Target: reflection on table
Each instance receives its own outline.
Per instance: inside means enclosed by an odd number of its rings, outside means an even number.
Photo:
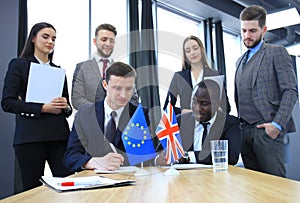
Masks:
[[[136,185],[120,187],[85,190],[59,193],[45,186],[39,187],[4,199],[0,202],[28,202],[32,203],[36,202],[43,203],[52,202],[50,203],[83,202],[156,202],[250,202],[290,202],[300,202],[300,182],[249,170],[234,166],[229,166],[229,172],[214,173],[212,168],[206,168],[186,170],[180,170],[179,175],[169,176],[165,175],[166,169],[155,170],[150,168],[146,168],[154,173],[143,176],[134,176],[134,173],[120,174],[100,174],[103,176],[118,179],[136,179]],[[75,177],[96,175],[93,170],[86,170],[74,175]]]

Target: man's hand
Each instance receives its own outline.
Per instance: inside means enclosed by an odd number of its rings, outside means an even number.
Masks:
[[[265,128],[265,130],[266,134],[270,136],[272,139],[276,139],[280,133],[280,130],[270,123],[264,123],[256,126],[258,127],[256,128]]]
[[[109,153],[103,157],[94,157],[89,160],[83,167],[86,169],[90,169],[107,170],[117,170],[122,165],[124,161],[124,157],[122,155],[115,153]]]
[[[193,111],[190,109],[182,109],[181,111],[181,115],[182,114],[188,113]]]

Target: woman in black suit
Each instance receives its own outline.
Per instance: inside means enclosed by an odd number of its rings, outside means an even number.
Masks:
[[[43,175],[46,161],[48,162],[53,176],[66,176],[71,173],[65,169],[62,161],[67,144],[68,137],[70,131],[66,117],[70,116],[72,112],[69,101],[69,97],[66,78],[65,78],[63,90],[61,97],[55,98],[49,103],[31,103],[25,101],[30,65],[32,63],[38,63],[60,68],[52,62],[54,46],[55,46],[56,32],[55,28],[50,24],[44,22],[33,25],[20,57],[12,59],[9,64],[4,83],[1,105],[4,111],[16,114],[16,124],[13,144],[17,160],[19,164],[20,168],[24,191],[32,188],[41,185],[40,178]]]
[[[190,36],[184,39],[183,46],[183,55],[182,70],[175,73],[170,84],[166,100],[163,109],[167,107],[169,101],[170,101],[175,110],[176,114],[191,112],[191,99],[193,90],[196,85],[203,80],[204,77],[212,76],[216,76],[220,75],[218,71],[211,68],[210,67],[206,56],[206,52],[202,42],[198,37],[194,36]],[[227,102],[224,103],[225,105],[221,107],[223,111],[230,113],[230,106],[226,95]],[[180,100],[180,108],[175,107],[177,100],[178,96]],[[226,94],[226,90],[222,93]]]

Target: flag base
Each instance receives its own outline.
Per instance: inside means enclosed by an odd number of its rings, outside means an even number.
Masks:
[[[172,166],[171,165],[169,169],[165,171],[165,175],[179,175],[180,172],[175,168]]]
[[[140,170],[136,171],[137,172],[133,175],[137,176],[141,176],[150,175],[150,174],[147,170],[143,169],[138,169]]]

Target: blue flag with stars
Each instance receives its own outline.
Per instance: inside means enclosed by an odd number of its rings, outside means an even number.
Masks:
[[[130,165],[135,165],[142,162],[156,157],[155,149],[153,143],[147,124],[141,104],[139,104],[139,105],[129,122],[124,130],[122,134],[122,139],[127,155]]]

